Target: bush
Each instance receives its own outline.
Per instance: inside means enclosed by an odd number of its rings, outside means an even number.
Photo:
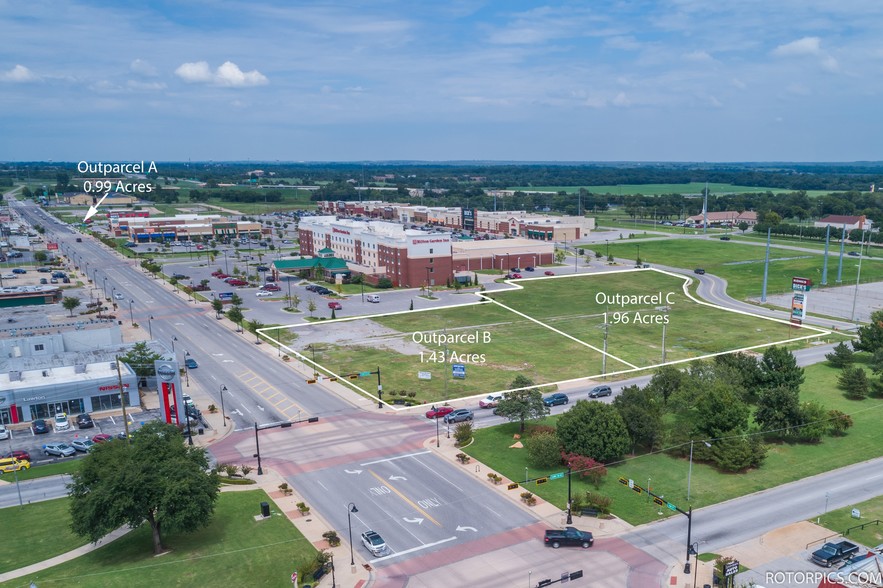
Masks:
[[[243,465],[238,466],[243,476],[247,476],[254,468],[251,466],[243,464]]]
[[[864,369],[860,367],[844,367],[838,379],[838,387],[844,390],[848,398],[861,400],[867,397],[870,391],[870,382]]]
[[[473,433],[472,422],[460,422],[455,428],[454,432],[454,436],[457,446],[461,446],[467,443],[472,439]]]
[[[534,435],[524,440],[524,445],[527,452],[528,462],[532,467],[541,468],[551,468],[560,464],[561,459],[560,450],[560,445],[557,436],[548,432],[544,432],[537,435]]]
[[[604,514],[609,514],[613,501],[610,497],[589,491],[586,491],[584,499],[584,508],[593,508]]]
[[[331,547],[336,547],[340,545],[341,541],[336,531],[334,530],[323,532],[322,537],[326,539]],[[320,553],[325,553],[324,551]]]
[[[463,464],[469,463],[469,462],[471,458],[470,456],[462,452],[455,455],[455,457]]]
[[[304,502],[298,502],[297,504],[296,502],[296,507],[299,511],[301,514],[305,514],[309,513],[310,509],[309,505],[308,507]]]
[[[537,501],[536,497],[530,492],[522,492],[520,495],[521,499],[529,506],[534,506]]]
[[[576,454],[569,454],[562,452],[561,457],[562,461],[577,474],[582,478],[587,479],[598,489],[607,473],[606,467],[602,464],[589,457],[583,456]]]
[[[388,289],[393,287],[392,280],[387,277],[383,277],[379,279],[376,287],[379,289]]]

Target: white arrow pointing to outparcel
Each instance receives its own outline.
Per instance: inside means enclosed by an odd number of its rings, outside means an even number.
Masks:
[[[459,532],[470,530],[469,531],[477,532],[477,529],[473,527],[467,526],[459,526],[455,529]]]
[[[98,208],[106,198],[110,194],[108,190],[102,198],[98,202],[90,207],[86,214],[83,222],[86,222],[88,220],[98,212]]]
[[[362,470],[350,470],[344,469],[345,473],[350,474],[358,474],[362,473]]]
[[[407,480],[407,478],[403,476],[400,476],[392,475],[387,479],[392,480]]]
[[[419,518],[411,519],[402,517],[405,522],[412,523],[423,524],[421,523],[425,520],[423,518]]]

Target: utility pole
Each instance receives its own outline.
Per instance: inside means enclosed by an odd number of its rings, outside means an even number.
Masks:
[[[120,357],[116,355],[116,365],[119,385],[123,419],[124,421],[124,429],[126,437],[126,442],[129,443],[129,435],[128,420],[126,410],[126,397],[121,376]]]

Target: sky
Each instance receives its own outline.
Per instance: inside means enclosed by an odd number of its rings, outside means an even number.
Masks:
[[[352,1],[190,0],[184,1],[0,0],[0,160],[9,161],[383,161],[387,160],[602,161],[881,161],[883,154],[883,4],[878,0],[738,0],[584,1],[378,0]]]

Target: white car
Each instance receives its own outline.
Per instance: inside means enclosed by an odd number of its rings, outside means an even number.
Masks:
[[[1,277],[4,279],[13,279],[17,278],[17,275],[12,273],[6,273],[8,274],[3,274]]]
[[[60,431],[69,430],[71,426],[69,419],[66,413],[57,413],[55,417],[55,430]]]
[[[9,431],[8,430],[4,425],[0,424],[0,440],[4,440],[9,439],[10,435]]]
[[[269,291],[262,290],[258,290],[255,295],[258,297],[269,297],[273,295],[273,293]]]
[[[386,551],[387,547],[384,540],[382,538],[378,533],[372,530],[369,530],[361,534],[361,539],[363,544],[374,556],[378,556],[382,554]]]
[[[114,298],[118,300],[123,300],[124,297],[122,293],[118,292],[117,291],[114,295]]]

